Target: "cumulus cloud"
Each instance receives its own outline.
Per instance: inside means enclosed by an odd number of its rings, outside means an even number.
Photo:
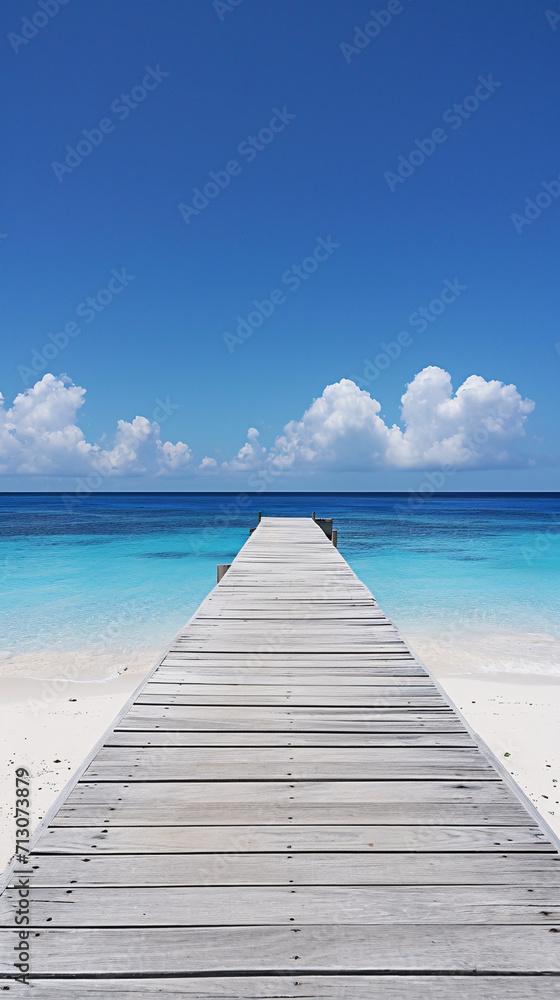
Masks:
[[[274,443],[267,459],[274,468],[285,470],[321,469],[366,471],[380,466],[399,469],[431,469],[447,464],[459,469],[509,467],[528,463],[524,453],[524,424],[535,403],[521,397],[515,386],[470,375],[454,394],[450,375],[441,368],[431,366],[422,370],[407,387],[401,399],[402,426],[388,426],[380,416],[381,404],[348,378],[327,387],[298,421],[291,421]]]
[[[215,472],[219,469],[217,460],[212,457],[205,456],[202,460],[198,467],[198,471],[209,473],[211,472]]]
[[[191,466],[192,454],[187,444],[161,441],[159,422],[138,415],[131,423],[120,419],[110,448],[88,443],[77,423],[78,412],[84,402],[85,390],[66,379],[47,374],[33,386],[19,394],[10,408],[6,409],[0,393],[0,473],[17,475],[34,475],[79,476],[96,473],[106,476],[117,476],[147,474],[158,475],[174,474]]]
[[[259,431],[252,426],[248,431],[246,443],[241,448],[233,459],[223,463],[221,467],[224,471],[231,472],[244,472],[252,470],[261,466],[265,460],[266,452],[266,448],[259,443]]]
[[[131,421],[119,420],[111,442],[88,443],[77,421],[86,391],[65,379],[46,374],[36,385],[17,396],[11,408],[6,409],[0,394],[0,474],[81,476],[93,473],[104,476],[180,476],[186,473],[213,474],[224,478],[245,475],[250,489],[261,485],[250,478],[255,472],[270,485],[282,474],[301,475],[316,471],[367,472],[378,468],[403,469],[493,469],[534,465],[526,450],[525,423],[535,404],[522,397],[515,386],[471,374],[454,393],[449,373],[431,365],[416,375],[402,396],[400,425],[388,425],[380,415],[381,404],[349,378],[327,386],[298,420],[290,421],[268,451],[260,442],[257,428],[249,428],[246,441],[232,459],[222,462],[207,456],[195,467],[192,451],[184,442],[162,441],[159,421],[138,415]]]

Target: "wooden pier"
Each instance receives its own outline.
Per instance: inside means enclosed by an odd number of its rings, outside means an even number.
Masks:
[[[35,996],[40,1000],[129,1000],[159,996],[210,1000],[302,997],[309,1000],[557,1000],[560,995],[560,864],[554,845],[475,739],[326,535],[311,518],[265,518],[122,715],[34,843],[28,863],[30,986],[14,983],[16,875],[0,899],[0,986],[6,997]]]

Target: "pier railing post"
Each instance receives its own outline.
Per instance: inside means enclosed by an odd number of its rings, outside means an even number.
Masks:
[[[222,580],[226,573],[230,569],[231,564],[217,564],[217,584]]]

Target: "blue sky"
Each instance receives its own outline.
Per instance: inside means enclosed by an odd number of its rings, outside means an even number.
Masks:
[[[104,489],[261,489],[260,469],[270,467],[274,489],[416,489],[427,472],[443,472],[442,489],[557,489],[560,187],[542,188],[560,177],[560,144],[557,127],[560,63],[560,5],[498,0],[494,3],[402,0],[372,7],[366,3],[239,2],[123,0],[67,1],[14,0],[0,11],[4,75],[4,206],[0,222],[3,271],[1,391],[8,411],[18,393],[26,394],[4,423],[0,446],[0,489],[67,489],[88,475]],[[454,301],[435,306],[426,330],[409,318],[451,285],[461,290]],[[247,339],[225,340],[254,309],[254,299],[270,313]],[[405,407],[411,423],[402,440],[389,433],[394,422],[404,431],[401,397],[411,383]],[[215,172],[211,196],[190,214],[195,188],[203,192]],[[456,390],[476,375],[454,402],[444,372]],[[30,391],[47,372],[55,378]],[[515,385],[514,396],[493,384]]]

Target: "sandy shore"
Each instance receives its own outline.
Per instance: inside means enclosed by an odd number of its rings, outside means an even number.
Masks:
[[[151,650],[137,653],[48,653],[0,658],[0,871],[4,868],[14,851],[14,825],[13,812],[15,769],[24,765],[32,776],[32,820],[35,827],[162,652]],[[488,636],[454,635],[452,644],[424,635],[406,635],[408,639],[474,729],[496,754],[560,838],[560,643],[548,636],[496,635]]]
[[[84,653],[48,653],[5,658],[0,662],[0,870],[1,872],[14,852],[15,835],[13,811],[15,796],[15,769],[23,766],[29,770],[31,777],[31,812],[34,829],[76,770],[110,725],[143,678],[161,655],[161,650],[138,653],[134,655]],[[82,674],[85,680],[74,680]]]

